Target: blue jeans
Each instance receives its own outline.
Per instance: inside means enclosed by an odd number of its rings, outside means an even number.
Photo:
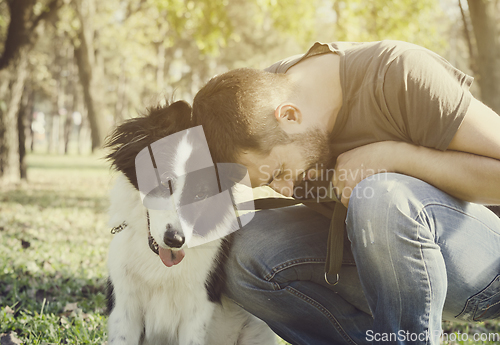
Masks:
[[[304,206],[297,206],[257,212],[253,220],[243,229],[235,233],[235,242],[227,262],[228,277],[226,294],[239,305],[263,320],[280,336],[292,344],[308,345],[357,344],[438,344],[442,319],[460,321],[478,321],[500,317],[500,219],[485,207],[459,200],[418,179],[393,173],[375,175],[358,183],[350,200],[346,226],[356,264],[345,261],[341,270],[339,283],[334,286],[327,284],[324,278],[324,269],[329,220]]]

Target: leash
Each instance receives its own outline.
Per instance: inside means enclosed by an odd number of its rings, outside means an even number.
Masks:
[[[313,182],[306,181],[318,190],[326,190],[325,196],[320,197],[303,199],[299,196],[293,199],[278,198],[264,198],[254,200],[255,210],[262,210],[286,207],[299,204],[303,204],[317,212],[331,219],[329,229],[327,244],[327,258],[326,256],[324,279],[330,285],[336,285],[340,278],[339,274],[344,258],[350,262],[354,262],[354,258],[349,257],[353,254],[349,251],[350,245],[345,234],[345,221],[347,213],[347,209],[340,201],[336,195],[331,184],[322,183],[318,181]]]

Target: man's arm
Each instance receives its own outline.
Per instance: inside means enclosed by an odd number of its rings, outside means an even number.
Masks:
[[[494,158],[500,161],[500,116],[481,102],[472,97],[471,103],[464,119],[461,125],[447,149],[452,150],[472,153],[483,156]]]
[[[472,202],[486,204],[500,204],[500,116],[477,100],[473,99],[461,126],[455,135],[446,152],[401,142],[394,142],[388,141],[371,144],[346,152],[337,159],[336,172],[346,170],[349,174],[336,174],[334,184],[342,193],[342,202],[347,206],[351,191],[361,179],[375,173],[383,171],[402,173],[425,181],[455,197]],[[354,174],[355,170],[363,173]]]

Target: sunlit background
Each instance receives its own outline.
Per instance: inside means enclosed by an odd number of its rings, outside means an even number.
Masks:
[[[481,68],[498,45],[499,1],[469,1],[483,4],[483,12],[478,9],[473,14],[466,0],[354,0],[346,1],[324,0],[189,0],[98,0],[55,1],[58,7],[46,7],[50,0],[32,0],[12,1],[14,8],[26,3],[28,7],[23,30],[13,41],[8,41],[9,17],[9,1],[0,1],[0,43],[7,43],[5,50],[22,53],[2,63],[0,83],[0,115],[9,112],[19,96],[11,87],[17,76],[24,87],[22,105],[27,148],[55,152],[86,152],[101,145],[102,140],[112,127],[166,97],[191,101],[197,90],[213,75],[238,67],[263,68],[282,58],[303,52],[316,41],[369,41],[385,39],[404,40],[421,45],[439,53],[460,69],[476,77],[473,91],[480,99]],[[483,78],[498,77],[498,55]],[[491,24],[491,36],[481,32],[483,24]],[[39,16],[44,18],[33,27]],[[485,42],[475,41],[478,35]]]

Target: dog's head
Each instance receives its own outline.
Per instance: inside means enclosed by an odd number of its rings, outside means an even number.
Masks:
[[[138,153],[142,150],[158,140],[170,135],[186,129],[192,127],[191,116],[191,107],[186,101],[179,101],[163,106],[159,105],[155,107],[149,108],[144,116],[130,119],[118,126],[107,140],[105,146],[112,150],[106,157],[111,163],[113,168],[123,173],[134,187],[138,190],[138,183],[136,174],[135,159]]]
[[[121,171],[141,194],[142,201],[148,212],[148,222],[150,234],[150,245],[160,256],[164,264],[170,267],[179,263],[185,255],[184,248],[187,244],[191,246],[205,243],[239,229],[241,222],[235,215],[233,194],[226,193],[234,189],[235,185],[245,177],[247,170],[234,164],[213,164],[202,128],[193,126],[190,119],[191,109],[187,103],[179,101],[172,104],[151,109],[148,115],[129,120],[117,128],[106,143],[113,151],[107,156],[115,169]]]
[[[123,173],[132,185],[139,191],[139,183],[136,166],[136,158],[139,153],[155,142],[165,137],[187,129],[191,127],[191,107],[187,102],[179,101],[163,106],[159,105],[148,109],[146,115],[128,120],[116,128],[105,144],[112,151],[105,157],[110,161],[113,168]],[[172,211],[148,210],[148,223],[150,234],[150,244],[162,257],[168,266],[176,264],[182,260],[184,253],[179,249],[185,244],[185,236],[181,229],[178,217],[171,215]],[[161,193],[162,189],[158,189],[155,193]],[[164,158],[172,160],[173,156]]]

